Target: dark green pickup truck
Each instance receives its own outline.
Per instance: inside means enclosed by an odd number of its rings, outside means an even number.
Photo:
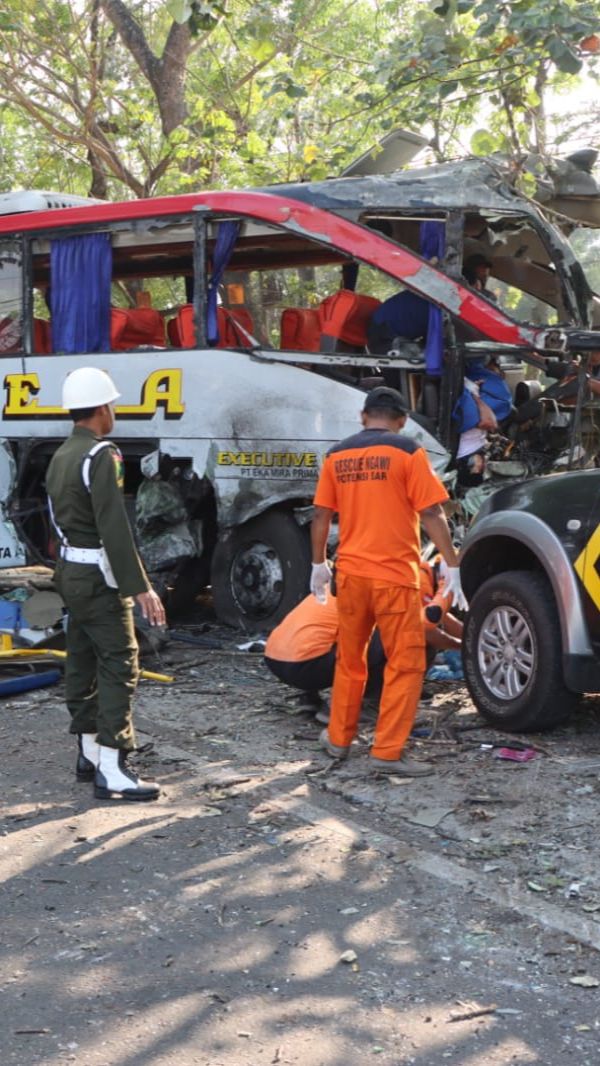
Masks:
[[[481,714],[496,727],[518,731],[547,729],[567,718],[583,693],[600,692],[600,470],[588,470],[529,480],[498,491],[484,503],[465,540],[461,556],[462,584],[470,602],[463,643],[465,674],[470,695]]]

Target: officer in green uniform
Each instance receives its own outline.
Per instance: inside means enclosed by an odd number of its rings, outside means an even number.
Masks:
[[[79,737],[78,780],[94,780],[96,798],[126,800],[152,800],[159,796],[158,784],[141,780],[127,765],[126,756],[135,746],[132,718],[132,701],[138,677],[138,652],[133,623],[133,598],[151,625],[165,624],[164,605],[150,585],[134,543],[123,499],[123,459],[117,447],[105,438],[114,428],[114,401],[120,396],[107,372],[86,366],[70,373],[63,384],[63,407],[69,411],[74,423],[72,435],[57,450],[50,463],[46,478],[50,512],[60,543],[55,582],[68,610],[66,673],[66,702],[72,718],[70,731]]]

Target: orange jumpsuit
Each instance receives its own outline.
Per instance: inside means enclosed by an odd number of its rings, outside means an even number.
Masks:
[[[336,565],[337,598],[339,625],[336,663],[328,734],[333,745],[349,746],[356,732],[367,674],[366,651],[373,628],[378,627],[387,661],[372,752],[373,757],[391,760],[398,759],[414,722],[425,669],[425,643],[420,592],[420,533],[418,512],[447,499],[447,492],[431,469],[426,453],[413,439],[382,429],[370,428],[340,442],[328,453],[321,471],[314,502],[339,514],[340,539]]]

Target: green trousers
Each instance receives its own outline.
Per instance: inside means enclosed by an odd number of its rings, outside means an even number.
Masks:
[[[133,601],[120,596],[117,591],[108,587],[97,566],[59,561],[54,579],[68,611],[67,634],[67,656],[65,672],[66,700],[71,717],[70,733],[95,733],[101,745],[128,750],[134,749],[135,743],[132,718],[132,702],[138,678],[138,652],[133,623]]]

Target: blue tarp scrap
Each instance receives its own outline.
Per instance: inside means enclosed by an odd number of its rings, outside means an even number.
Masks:
[[[19,602],[13,602],[2,598],[0,601],[0,630],[18,632],[23,626],[23,620],[21,612],[21,606]]]
[[[436,661],[426,673],[426,679],[437,681],[464,680],[464,674],[461,653],[458,651],[448,650],[440,653],[436,658]]]

